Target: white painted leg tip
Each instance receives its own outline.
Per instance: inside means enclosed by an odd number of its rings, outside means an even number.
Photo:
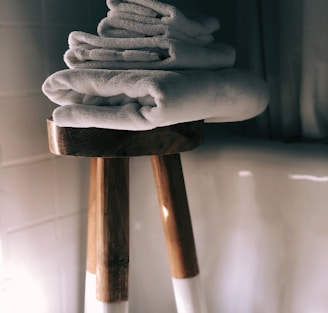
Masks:
[[[178,313],[207,313],[206,303],[199,275],[195,276],[196,277],[182,279],[172,278],[174,292],[177,308]]]
[[[124,301],[117,303],[108,303],[100,301],[96,299],[96,275],[88,272],[86,272],[85,291],[85,302],[84,313],[128,313],[129,306],[128,301]]]

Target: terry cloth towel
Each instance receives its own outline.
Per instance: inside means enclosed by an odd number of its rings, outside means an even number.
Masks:
[[[266,107],[268,100],[268,93],[266,85],[262,80],[250,74],[234,69],[227,69],[218,71],[190,70],[183,71],[111,70],[90,69],[86,70],[72,70],[68,69],[54,73],[46,79],[42,87],[44,94],[52,101],[60,105],[53,113],[54,122],[59,126],[66,127],[90,127],[132,130],[145,130],[178,123],[206,119],[211,122],[220,122],[239,121],[251,118],[261,113]]]
[[[69,34],[69,48],[64,55],[64,61],[69,68],[123,69],[184,69],[188,68],[199,69],[218,69],[230,67],[234,65],[236,54],[234,48],[225,44],[213,43],[205,47],[193,45],[182,41],[167,38],[161,39],[155,37],[135,38],[106,38],[87,33],[75,31]]]
[[[97,31],[100,36],[107,37],[131,37],[135,37],[156,36],[167,37],[181,40],[200,45],[206,45],[214,41],[212,33],[216,29],[215,25],[219,25],[212,23],[211,27],[199,27],[199,29],[180,29],[175,27],[170,24],[161,23],[161,21],[157,18],[150,17],[118,11],[109,11],[106,18],[102,19],[98,25]],[[117,30],[121,30],[118,35]]]
[[[189,17],[182,13],[179,9],[174,6],[154,0],[126,0],[122,1],[118,0],[107,0],[107,5],[110,11],[124,13],[123,19],[146,24],[163,24],[170,25],[177,29],[182,33],[188,36],[192,37],[210,34],[218,29],[219,29],[219,21],[216,17],[202,16],[194,14]]]

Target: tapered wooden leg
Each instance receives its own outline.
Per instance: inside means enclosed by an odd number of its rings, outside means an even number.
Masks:
[[[96,287],[97,309],[93,312],[102,313],[124,313],[128,312],[128,279],[129,257],[129,159],[125,158],[97,158],[97,180],[96,185],[97,201],[96,224]]]
[[[96,215],[97,201],[96,186],[97,176],[96,178],[97,170],[97,158],[91,158],[90,163],[89,191],[88,217],[87,236],[87,248],[86,269],[85,292],[85,300],[84,313],[93,313],[96,303]]]
[[[179,153],[174,155],[152,156],[151,159],[161,210],[161,214],[167,248],[168,252],[174,290],[178,313],[207,313],[203,292],[200,285],[198,264],[191,221],[180,157]]]

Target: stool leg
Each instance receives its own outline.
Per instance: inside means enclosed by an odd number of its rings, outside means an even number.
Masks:
[[[161,215],[169,258],[174,292],[178,313],[207,313],[206,306],[200,283],[198,264],[190,215],[184,181],[180,157],[179,153],[174,155],[152,156],[151,158],[157,191],[161,208]]]
[[[97,158],[97,202],[98,204],[96,216],[96,241],[97,245],[96,252],[96,283],[97,313],[124,313],[128,312],[128,277],[129,255],[129,158]]]
[[[90,162],[89,194],[88,215],[87,238],[87,248],[86,269],[85,292],[85,296],[84,313],[93,313],[95,309],[96,303],[96,214],[97,202],[96,185],[97,179],[96,175],[97,171],[97,158],[92,158]]]

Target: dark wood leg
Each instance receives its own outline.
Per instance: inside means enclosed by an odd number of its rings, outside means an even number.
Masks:
[[[96,251],[96,290],[97,300],[104,304],[111,306],[113,304],[121,305],[128,301],[128,279],[129,257],[129,158],[97,158],[97,181],[96,185],[97,197],[96,229],[96,240],[97,244]],[[114,311],[120,312],[124,312],[125,308]]]

